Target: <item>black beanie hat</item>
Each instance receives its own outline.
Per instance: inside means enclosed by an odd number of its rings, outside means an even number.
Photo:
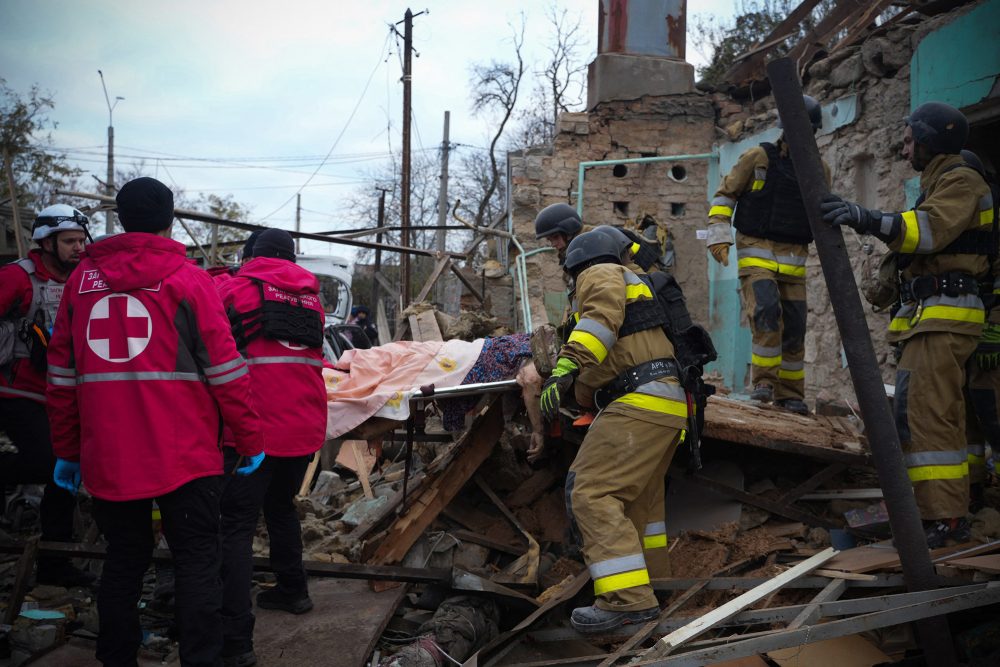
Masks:
[[[126,232],[138,232],[157,233],[170,227],[174,216],[174,205],[173,194],[170,189],[158,180],[148,177],[140,177],[125,184],[119,191],[116,198],[118,212],[122,225]]]
[[[295,262],[295,245],[290,233],[280,229],[269,229],[261,232],[254,245],[253,252],[253,257],[266,257],[277,258]]]
[[[247,239],[242,249],[242,259],[247,260],[254,257],[254,247],[257,240],[264,230],[257,229],[253,231]]]

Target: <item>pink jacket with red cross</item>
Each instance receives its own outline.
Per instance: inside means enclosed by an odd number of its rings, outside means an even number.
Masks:
[[[227,317],[209,275],[186,261],[183,244],[148,233],[124,233],[92,244],[67,282],[49,349],[47,397],[54,455],[81,463],[83,484],[94,497],[117,502],[163,495],[196,478],[222,474],[221,417],[233,428],[237,448],[243,455],[255,455],[264,449],[259,417],[255,411],[247,365],[237,351]]]
[[[292,457],[312,454],[321,448],[325,439],[327,412],[326,391],[322,373],[322,347],[309,347],[257,334],[240,350],[246,358],[265,438],[265,450],[268,456]],[[314,313],[321,328],[325,314],[318,296],[319,282],[312,273],[290,261],[260,256],[248,262],[229,280],[216,284],[231,320],[238,320],[241,314],[253,313],[262,307],[262,299],[293,302]]]

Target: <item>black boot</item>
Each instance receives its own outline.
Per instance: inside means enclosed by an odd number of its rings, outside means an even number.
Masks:
[[[308,612],[313,608],[313,604],[307,592],[296,593],[294,594],[285,592],[276,587],[270,590],[264,591],[258,594],[256,599],[258,607],[265,609],[279,610],[298,615]]]
[[[971,539],[971,526],[965,517],[945,519],[933,521],[927,521],[924,525],[928,548],[933,549],[944,547],[949,540],[959,543],[966,542]]]

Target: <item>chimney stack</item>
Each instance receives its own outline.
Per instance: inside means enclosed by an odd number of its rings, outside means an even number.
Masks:
[[[600,4],[598,18],[599,43],[597,56],[588,69],[588,110],[592,110],[599,103],[617,100],[633,100],[645,95],[659,96],[689,93],[694,90],[694,67],[685,61],[686,31],[686,0],[598,0]]]

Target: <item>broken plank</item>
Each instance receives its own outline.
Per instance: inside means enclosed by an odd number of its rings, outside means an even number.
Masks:
[[[838,463],[834,463],[828,465],[797,486],[780,497],[778,502],[785,504],[789,504],[799,499],[809,492],[813,491],[823,484],[831,479],[841,472],[846,469],[846,465]]]
[[[305,473],[297,496],[301,498],[306,496],[308,493],[317,469],[320,463],[321,456],[321,452],[317,451],[313,455]]]
[[[883,541],[877,543],[845,550],[839,553],[837,557],[826,564],[826,569],[857,573],[862,574],[878,570],[894,569],[900,566],[900,559],[897,551],[890,541]],[[972,543],[942,547],[931,551],[930,554],[933,562],[940,563],[954,557],[969,555],[975,555],[1000,548],[1000,540],[992,545],[976,545]]]
[[[704,581],[695,584],[662,611],[657,619],[648,623],[627,640],[611,655],[606,658],[598,667],[610,667],[627,653],[647,639],[656,629],[659,623],[665,620],[689,601],[692,597],[703,589],[708,581]]]
[[[532,535],[526,530],[517,518],[504,504],[481,476],[476,474],[475,482],[483,492],[525,538],[528,544],[528,551],[507,567],[501,575],[495,575],[494,580],[506,583],[513,583],[533,585],[537,584],[537,576],[540,554],[540,549],[539,545]],[[516,575],[522,570],[526,570],[523,575]]]
[[[775,514],[811,525],[823,527],[828,529],[841,527],[835,523],[802,510],[737,489],[711,479],[699,474],[686,473],[682,470],[671,468],[669,475],[673,478],[685,479],[696,483],[712,491],[730,497],[743,503],[764,509]]]
[[[39,549],[39,536],[33,536],[24,542],[21,549],[21,555],[16,566],[13,586],[8,599],[3,624],[11,626],[21,613],[21,607],[28,590],[30,578]]]
[[[870,465],[870,456],[863,445],[865,437],[856,431],[849,431],[838,424],[820,422],[814,418],[795,414],[775,408],[718,396],[710,396],[706,407],[704,437],[804,456],[815,460],[852,465]]]
[[[498,541],[470,530],[458,529],[449,531],[449,534],[458,540],[484,546],[490,549],[516,556],[522,556],[527,548],[523,546],[519,547]]]
[[[450,269],[476,299],[482,304],[485,299],[482,293],[471,282],[464,274],[461,269],[453,264],[449,264]]]
[[[574,597],[590,579],[589,570],[583,570],[561,590],[559,594],[551,599],[507,632],[497,636],[464,662],[462,667],[479,667],[480,663],[486,667],[494,654],[509,646],[522,635],[536,622],[555,608]]]
[[[993,554],[991,555],[986,555],[955,559],[946,561],[946,565],[962,569],[968,569],[975,570],[989,574],[1000,574],[1000,554]]]
[[[451,578],[451,570],[432,568],[415,568],[395,566],[383,566],[349,563],[330,563],[318,561],[304,560],[303,565],[308,575],[318,577],[394,581],[418,583],[448,583]],[[38,555],[49,556],[58,556],[87,559],[104,560],[107,556],[105,546],[43,541],[37,544]],[[26,549],[27,542],[0,543],[0,553],[21,553]],[[166,549],[153,549],[152,560],[156,563],[171,563],[172,559],[170,551]],[[268,557],[253,557],[253,568],[258,571],[272,571]]]
[[[846,582],[843,580],[834,579],[812,599],[805,609],[800,612],[788,625],[786,629],[791,630],[795,629],[804,625],[810,625],[816,622],[820,617],[820,604],[829,601],[837,599],[847,590]]]
[[[426,310],[418,313],[410,314],[408,318],[412,340],[418,342],[439,341],[444,340],[438,324],[434,310]]]
[[[687,625],[673,632],[659,640],[654,647],[645,653],[643,657],[652,658],[665,657],[675,649],[719,623],[737,614],[745,608],[781,588],[786,584],[809,573],[835,556],[838,552],[831,547],[804,561],[757,587],[724,604]]]
[[[434,268],[427,280],[414,300],[414,304],[425,300],[436,282],[444,271],[450,266],[451,260],[449,256],[440,256]]]
[[[445,469],[433,472],[429,466],[424,482],[419,490],[411,494],[412,500],[406,510],[397,517],[369,562],[382,565],[397,563],[402,559],[424,531],[437,517],[443,509],[458,493],[489,455],[503,430],[502,402],[492,395],[485,406],[475,418],[472,425],[455,446],[454,457]]]

